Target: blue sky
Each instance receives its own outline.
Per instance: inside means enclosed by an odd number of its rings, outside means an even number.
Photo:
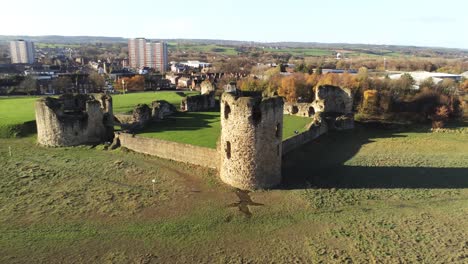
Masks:
[[[164,38],[188,38],[260,41],[284,41],[379,44],[391,44],[451,47],[468,49],[468,0],[394,0],[390,1],[374,0],[335,1],[295,0],[280,1],[246,0],[227,1],[215,0],[164,1],[154,0],[125,1],[115,0],[23,0],[17,1],[7,0],[2,2],[2,11],[9,10],[0,16],[0,35],[62,35],[73,36],[77,35]]]

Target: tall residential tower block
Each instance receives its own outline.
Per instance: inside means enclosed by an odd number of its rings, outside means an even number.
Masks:
[[[144,38],[137,38],[133,39],[129,39],[128,43],[129,61],[130,67],[139,69],[137,68],[149,67],[161,72],[165,72],[167,70],[168,60],[167,43],[163,42],[149,42]]]
[[[35,62],[35,52],[34,43],[29,41],[21,40],[16,40],[14,41],[10,41],[10,49],[11,61],[13,64],[22,63],[27,64],[31,64]]]

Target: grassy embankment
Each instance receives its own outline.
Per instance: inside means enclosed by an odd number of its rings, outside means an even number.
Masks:
[[[235,205],[238,200],[233,190],[220,183],[214,171],[121,150],[105,151],[100,147],[44,148],[36,145],[34,137],[0,140],[0,263],[110,262],[115,263],[141,262],[152,263],[194,262],[199,263],[251,262],[308,263],[373,263],[415,262],[420,263],[465,263],[468,250],[468,163],[468,133],[428,133],[424,131],[390,131],[358,129],[354,131],[327,134],[287,156],[283,162],[284,183],[278,189],[249,193],[256,206],[248,205],[251,217],[242,213]],[[151,179],[157,180],[152,190]],[[13,149],[11,158],[7,147]]]

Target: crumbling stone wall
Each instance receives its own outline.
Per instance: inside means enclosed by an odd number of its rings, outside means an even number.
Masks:
[[[350,89],[327,85],[322,85],[317,88],[314,101],[312,105],[315,110],[315,114],[314,118],[316,122],[326,122],[329,130],[342,130],[354,128],[354,117],[352,112],[353,104],[353,97]]]
[[[202,95],[209,94],[212,92],[215,92],[215,87],[211,81],[207,80],[205,80],[200,84],[201,88],[201,93]]]
[[[175,142],[168,141],[154,138],[148,138],[136,135],[125,133],[119,133],[115,135],[121,146],[134,151],[163,158],[210,168],[217,169],[219,165],[218,151],[214,149]]]
[[[312,105],[316,112],[332,112],[336,113],[347,114],[352,113],[353,99],[352,94],[350,89],[337,87],[338,86],[325,85],[321,85],[316,90],[315,99]]]
[[[142,128],[146,126],[151,120],[151,117],[152,111],[148,105],[146,104],[138,104],[134,109],[132,115],[132,126],[136,128]]]
[[[119,114],[115,115],[117,122],[121,125],[123,129],[136,130],[142,129],[146,126],[153,121],[159,121],[164,119],[169,116],[173,115],[177,110],[173,105],[168,102],[164,100],[159,100],[157,101],[153,101],[149,107],[147,104],[138,104],[134,109],[131,115],[125,114]]]
[[[219,145],[220,149],[220,177],[226,183],[232,186],[242,189],[257,189],[273,187],[281,182],[282,131],[283,127],[283,99],[279,97],[262,98],[257,96],[251,97],[241,97],[227,93],[223,93],[221,100],[221,136]]]
[[[328,132],[328,127],[326,122],[315,122],[310,124],[309,123],[307,130],[299,134],[287,139],[282,142],[282,154],[283,156],[292,151],[311,141]]]
[[[216,106],[215,93],[213,92],[209,92],[211,93],[200,95],[198,95],[186,97],[182,100],[181,105],[181,111],[186,111],[190,112],[203,111],[215,108]]]
[[[284,108],[284,114],[300,116],[305,117],[310,117],[314,116],[315,112],[315,110],[312,104],[310,103],[285,103]]]
[[[113,136],[112,98],[107,95],[74,95],[66,94],[56,98],[48,97],[37,100],[35,105],[38,143],[47,146],[70,146],[111,141]]]
[[[173,115],[177,110],[173,105],[168,102],[164,100],[159,100],[157,101],[153,101],[151,104],[151,115],[153,120],[156,121],[162,120],[169,116]]]

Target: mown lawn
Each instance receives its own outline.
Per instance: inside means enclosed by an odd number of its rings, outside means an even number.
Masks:
[[[139,134],[141,136],[157,138],[165,140],[200,146],[212,148],[216,148],[217,141],[220,135],[221,130],[220,123],[220,112],[181,112],[170,118],[154,124]],[[311,118],[284,115],[283,139],[286,139],[295,135],[295,131],[301,132],[305,131],[306,127],[312,120]]]
[[[35,120],[35,115],[34,104],[38,97],[11,97],[9,98],[0,98],[0,138],[9,137],[14,136],[20,132],[20,128],[17,127],[26,122]]]
[[[235,191],[220,182],[215,171],[122,150],[106,151],[102,147],[44,148],[35,144],[35,137],[0,140],[0,263],[242,263],[466,263],[468,226],[468,133],[429,133],[425,130],[383,130],[358,128],[354,131],[327,134],[286,156],[283,161],[283,184],[276,189],[249,193],[252,203],[246,206],[252,215],[244,214],[237,205],[239,201]]]
[[[197,94],[199,93],[195,92],[181,92],[179,93],[171,91],[165,91],[159,92],[153,92],[133,93],[114,95],[112,96],[113,100],[113,105],[114,113],[130,113],[137,104],[149,104],[156,100],[165,100],[179,108],[181,102],[184,97]]]
[[[16,135],[20,130],[19,126],[27,122],[34,121],[35,117],[34,103],[40,97],[17,97],[1,98],[0,96],[0,138],[11,137]],[[196,92],[177,93],[172,91],[154,92],[133,93],[117,95],[112,96],[113,100],[114,113],[126,113],[131,112],[134,106],[141,103],[150,103],[156,100],[165,100],[179,107],[182,99],[185,96],[196,94]]]

